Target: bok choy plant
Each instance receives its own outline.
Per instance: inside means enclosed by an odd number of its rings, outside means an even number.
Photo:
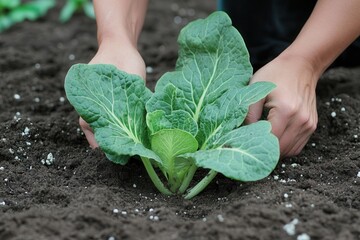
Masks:
[[[93,4],[91,0],[67,0],[66,4],[64,6],[61,10],[59,18],[61,22],[65,23],[65,22],[69,21],[75,12],[80,11],[84,11],[85,15],[90,18],[95,19],[95,14]]]
[[[33,21],[45,15],[49,9],[55,6],[55,0],[36,0],[30,1],[26,3],[21,3],[21,0],[0,0],[0,32],[1,32],[9,28],[15,24],[27,20]]]
[[[71,67],[65,79],[65,88],[68,99],[82,118],[92,126],[97,143],[111,161],[121,164],[126,164],[131,156],[139,156],[156,188],[163,194],[185,194],[186,200],[194,197],[206,187],[219,172],[229,178],[241,181],[256,181],[268,176],[276,166],[279,158],[279,146],[277,138],[271,133],[271,124],[264,120],[248,125],[242,125],[250,105],[265,97],[276,86],[269,82],[260,82],[249,85],[249,80],[252,75],[252,67],[249,61],[249,55],[241,35],[231,24],[230,18],[224,12],[215,12],[205,19],[200,19],[190,23],[182,29],[178,39],[179,47],[179,55],[175,70],[164,74],[157,83],[154,94],[146,88],[144,81],[141,77],[124,72],[111,65],[98,64],[94,65],[78,64]],[[198,167],[209,169],[209,173],[197,184],[190,184]],[[194,186],[188,190],[190,185]]]

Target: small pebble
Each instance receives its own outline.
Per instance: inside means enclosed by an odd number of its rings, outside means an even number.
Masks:
[[[310,240],[311,239],[309,235],[305,233],[301,234],[297,237],[297,240]]]
[[[174,19],[174,23],[177,24],[181,24],[182,20],[183,19],[179,16],[175,16]]]
[[[151,66],[147,66],[146,68],[146,72],[149,73],[153,73],[153,68]]]
[[[19,100],[21,98],[19,94],[14,94],[14,99]]]
[[[75,60],[75,55],[74,54],[70,54],[68,57],[69,60],[71,61]]]
[[[113,208],[113,213],[115,214],[119,213],[119,210],[115,208],[114,210]]]
[[[358,176],[360,179],[360,170],[357,174],[357,178]]]
[[[294,219],[289,223],[283,226],[284,231],[289,235],[291,236],[295,235],[296,232],[295,227],[299,222],[300,221],[296,218]]]
[[[336,116],[336,112],[332,112],[331,115],[331,117],[335,118]]]
[[[224,222],[224,217],[223,216],[219,214],[218,216],[217,214],[217,218],[219,222]]]

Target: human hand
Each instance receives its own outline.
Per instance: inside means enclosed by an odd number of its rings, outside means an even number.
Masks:
[[[281,157],[287,157],[299,154],[316,128],[318,120],[316,105],[316,95],[315,90],[320,74],[316,72],[311,64],[304,59],[299,57],[281,55],[257,71],[252,78],[250,83],[261,81],[270,81],[277,85],[276,89],[272,92],[264,99],[255,104],[250,107],[248,115],[246,119],[246,123],[252,123],[257,121],[261,118],[264,108],[269,110],[267,118],[272,126],[272,132],[279,138]]]
[[[145,69],[145,65],[144,61],[139,53],[136,48],[130,45],[123,45],[118,42],[107,40],[102,41],[98,51],[94,57],[88,64],[113,64],[118,68],[128,73],[135,74],[141,76],[145,80],[146,73]],[[79,122],[81,128],[85,135],[87,140],[92,148],[99,147],[95,140],[93,132],[90,126],[80,117]]]

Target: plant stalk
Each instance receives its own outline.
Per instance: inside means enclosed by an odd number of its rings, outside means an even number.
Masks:
[[[195,173],[197,169],[197,167],[194,163],[189,169],[187,174],[184,179],[178,191],[178,192],[182,194],[186,191],[190,184],[191,180],[192,180]]]
[[[141,158],[143,163],[150,178],[157,189],[163,194],[167,195],[171,195],[172,193],[165,187],[163,183],[159,178],[154,169],[153,166],[148,158],[142,157]]]
[[[184,198],[186,199],[190,199],[192,198],[201,192],[214,178],[217,174],[217,172],[213,170],[210,170],[208,174],[197,184],[191,189],[188,192],[185,196]]]

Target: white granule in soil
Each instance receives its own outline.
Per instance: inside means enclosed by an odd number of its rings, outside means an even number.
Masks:
[[[299,234],[301,235],[297,236],[297,240],[310,240],[311,239],[309,235],[305,233],[302,233],[304,234]]]
[[[296,226],[299,222],[300,221],[296,218],[294,219],[289,223],[283,226],[283,228],[286,232],[287,234],[291,236],[295,235],[296,231],[295,228]]]

